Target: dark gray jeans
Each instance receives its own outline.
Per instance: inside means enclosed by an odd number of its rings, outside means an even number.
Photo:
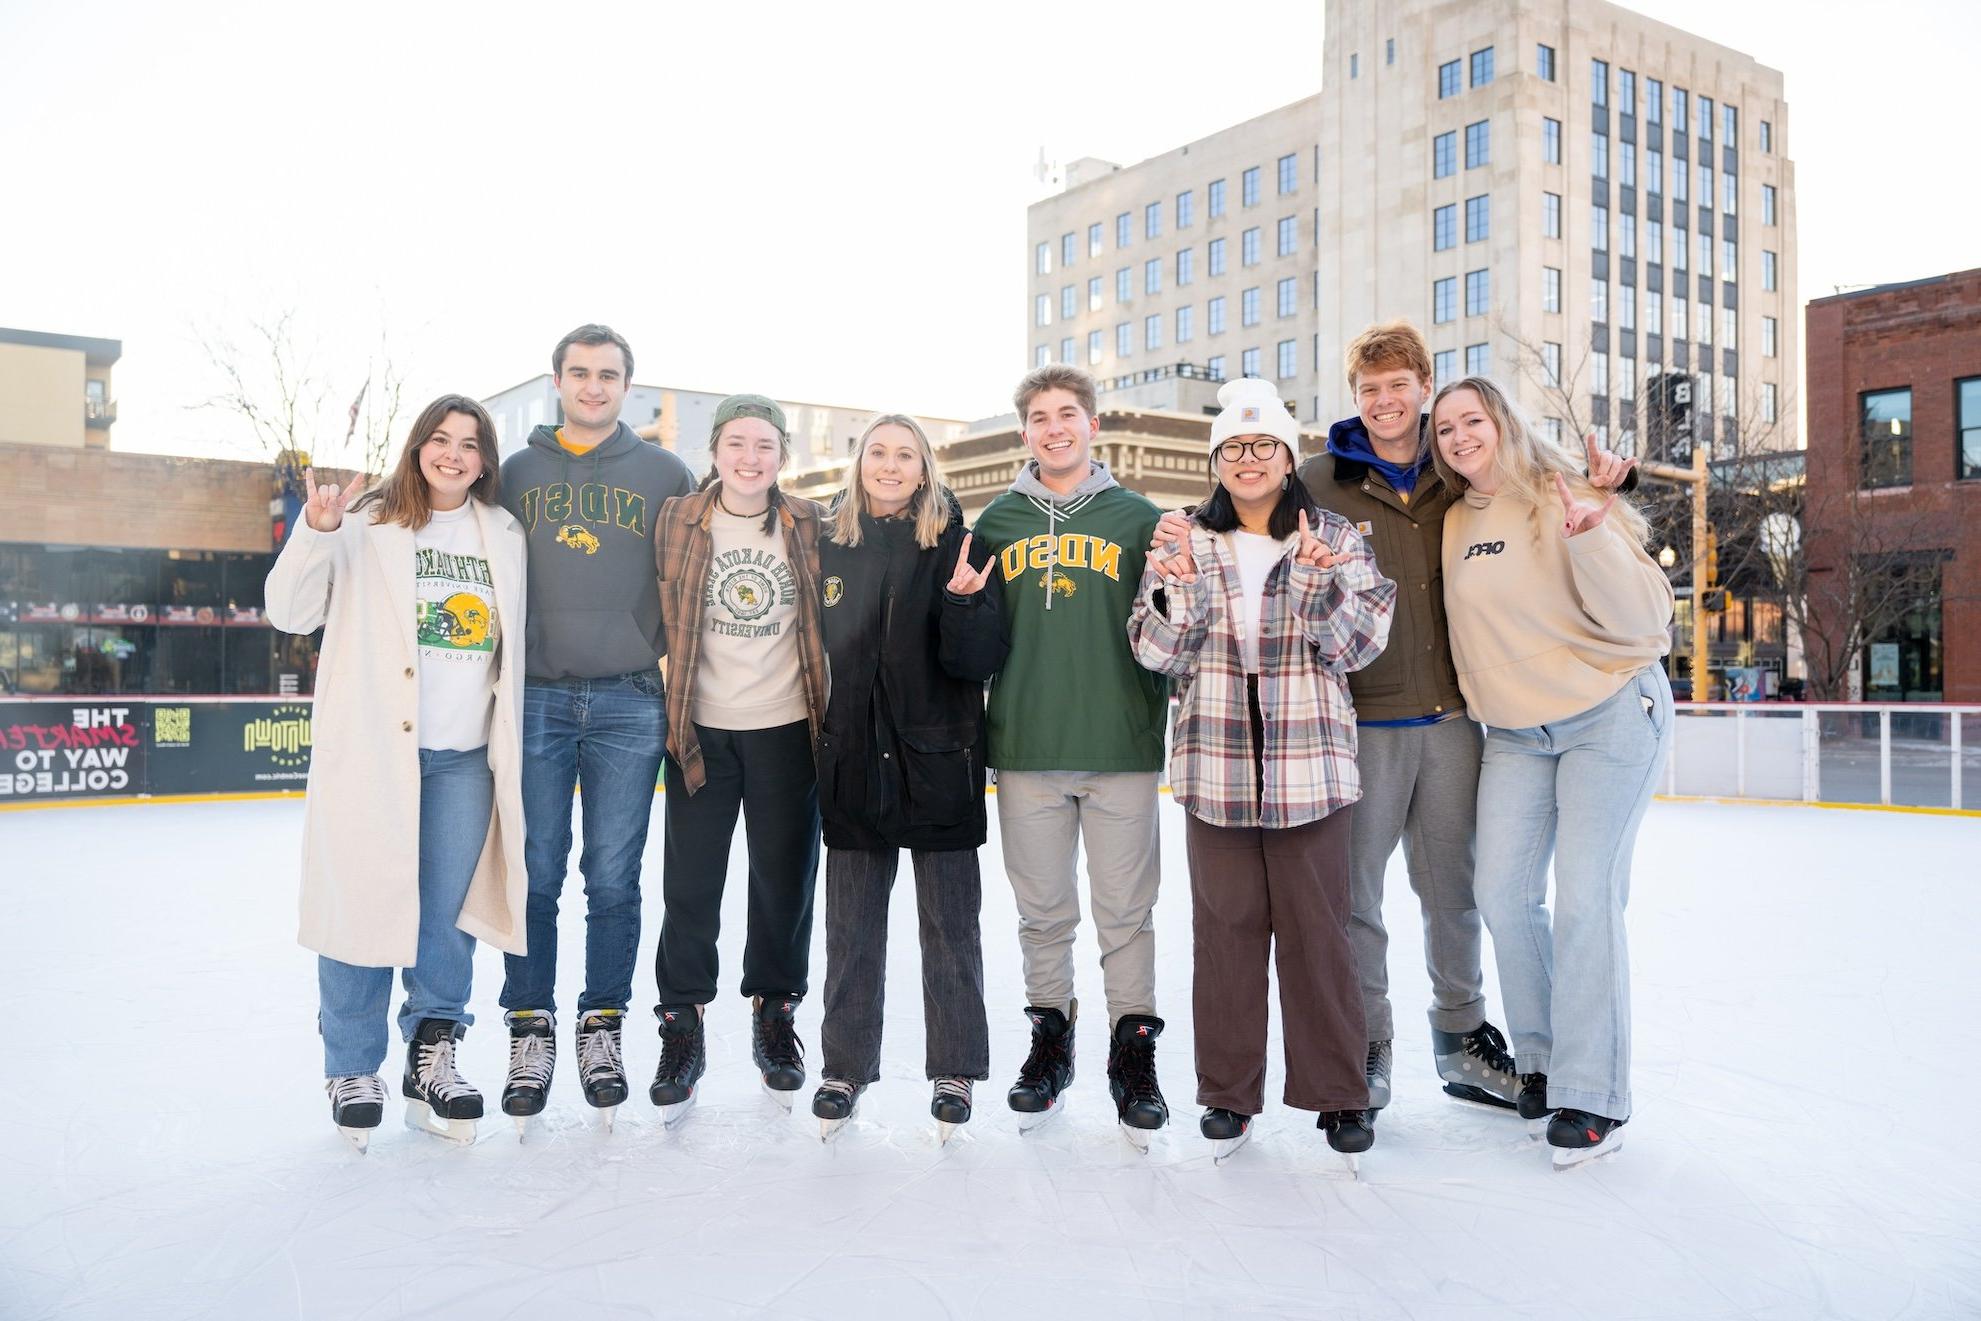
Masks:
[[[827,944],[822,1077],[866,1084],[877,1081],[882,1037],[889,898],[898,867],[899,850],[872,851],[831,848],[827,850]],[[919,919],[928,1078],[959,1077],[981,1080],[988,1078],[988,1035],[983,993],[982,951],[979,924],[981,889],[977,850],[912,851]]]

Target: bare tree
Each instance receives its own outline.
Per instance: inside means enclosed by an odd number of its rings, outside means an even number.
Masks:
[[[1594,415],[1583,379],[1589,372],[1592,349],[1586,337],[1572,346],[1528,339],[1519,333],[1516,326],[1502,315],[1495,314],[1496,334],[1515,348],[1514,365],[1519,378],[1540,398],[1543,418],[1551,418],[1562,428],[1558,441],[1577,441],[1592,429]]]
[[[365,375],[347,412],[346,452],[360,446],[358,455],[364,472],[376,475],[382,474],[388,466],[396,436],[396,424],[404,408],[405,373],[395,359],[386,336],[381,334],[377,352],[365,362]]]

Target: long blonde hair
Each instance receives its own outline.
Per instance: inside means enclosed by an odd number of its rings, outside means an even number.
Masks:
[[[843,546],[856,547],[862,543],[861,516],[868,512],[861,474],[865,444],[880,426],[900,426],[914,435],[920,454],[925,482],[913,494],[905,512],[912,517],[916,544],[926,550],[938,545],[951,517],[947,490],[943,487],[935,454],[923,428],[914,418],[901,414],[886,414],[876,417],[860,436],[848,465],[846,484],[830,520],[830,540]]]
[[[1590,485],[1582,458],[1537,431],[1518,407],[1490,378],[1470,376],[1442,387],[1431,402],[1431,451],[1436,469],[1447,487],[1461,493],[1470,485],[1448,465],[1436,438],[1438,408],[1448,396],[1465,389],[1475,393],[1500,436],[1493,462],[1500,492],[1513,494],[1531,504],[1543,507],[1558,495],[1552,478],[1559,473],[1578,498],[1602,501],[1609,494]],[[1650,531],[1648,520],[1629,498],[1619,496],[1607,517],[1640,545],[1646,544]]]

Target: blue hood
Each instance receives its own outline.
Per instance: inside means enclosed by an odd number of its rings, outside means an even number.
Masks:
[[[1428,423],[1426,418],[1420,416],[1420,453],[1414,464],[1398,465],[1381,458],[1374,451],[1364,423],[1359,415],[1334,423],[1330,429],[1327,446],[1328,452],[1339,458],[1361,463],[1382,473],[1394,490],[1408,497],[1431,463],[1430,449],[1422,443]]]

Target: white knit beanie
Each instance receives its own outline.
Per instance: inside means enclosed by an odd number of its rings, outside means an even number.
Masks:
[[[1271,383],[1261,378],[1242,377],[1227,382],[1220,387],[1217,398],[1221,409],[1211,428],[1209,446],[1212,456],[1224,441],[1236,436],[1265,435],[1277,438],[1296,452],[1298,448],[1298,425]]]

